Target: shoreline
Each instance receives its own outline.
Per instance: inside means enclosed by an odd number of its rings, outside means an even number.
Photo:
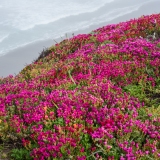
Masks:
[[[66,35],[61,38],[52,39],[41,41],[35,42],[31,44],[25,45],[27,46],[20,47],[11,51],[10,51],[6,54],[2,56],[0,56],[0,77],[5,77],[9,75],[15,75],[19,73],[25,66],[31,63],[36,59],[37,59],[42,50],[51,46],[55,44],[55,40],[57,42],[63,41],[61,40],[66,39]],[[152,1],[140,7],[137,11],[133,11],[133,12],[117,18],[113,20],[104,22],[96,25],[89,26],[88,28],[81,30],[75,31],[67,33],[67,38],[73,37],[72,36],[73,32],[74,32],[74,35],[81,34],[85,34],[91,32],[91,31],[101,27],[105,26],[109,24],[114,24],[116,23],[128,21],[128,20],[136,18],[136,19],[143,15],[147,15],[154,14],[159,10],[159,14],[160,12],[160,11],[158,7],[160,3],[160,2],[157,1]]]

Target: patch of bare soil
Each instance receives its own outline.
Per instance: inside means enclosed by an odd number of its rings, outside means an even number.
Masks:
[[[0,160],[11,160],[10,154],[11,150],[15,147],[10,144],[5,145],[1,144],[0,147]]]

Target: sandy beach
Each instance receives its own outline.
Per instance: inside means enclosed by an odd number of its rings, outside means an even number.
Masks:
[[[5,77],[12,74],[12,75],[16,75],[17,74],[28,64],[32,63],[38,56],[42,50],[55,44],[55,41],[59,42],[60,41],[63,39],[65,39],[65,37],[60,38],[58,39],[54,39],[54,36],[53,39],[45,40],[46,41],[41,41],[24,46],[16,49],[9,52],[5,55],[4,56],[0,56],[0,77]],[[99,24],[97,25],[91,26],[88,28],[84,30],[81,30],[74,32],[74,35],[91,32],[93,30],[106,25],[120,22],[129,20],[135,18],[137,18],[143,15],[146,15],[160,13],[159,5],[160,7],[160,2],[156,1],[154,1],[142,6],[138,10],[128,14],[124,16],[119,17],[111,21],[107,21],[104,23]],[[67,33],[69,39],[72,35],[71,31],[70,33]]]

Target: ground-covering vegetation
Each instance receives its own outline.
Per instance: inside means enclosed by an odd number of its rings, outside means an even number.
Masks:
[[[89,34],[82,34],[66,39],[43,52],[41,56],[31,64],[27,66],[15,77],[9,76],[0,80],[0,139],[1,145],[0,152],[3,157],[18,160],[101,160],[156,160],[160,159],[160,14],[153,14],[117,24],[108,25],[93,31]],[[13,146],[8,155],[2,154],[6,145]]]

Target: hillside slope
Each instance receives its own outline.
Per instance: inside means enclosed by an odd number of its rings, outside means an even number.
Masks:
[[[147,159],[159,159],[160,155],[160,70],[160,14],[145,16],[118,24],[108,25],[93,31],[89,34],[82,34],[69,39],[66,39],[43,52],[37,60],[23,69],[16,77],[9,76],[0,80],[0,141],[6,144],[15,144],[15,148],[9,154],[13,159],[56,160],[64,159],[83,160],[106,159],[110,160],[117,159],[126,160]]]

